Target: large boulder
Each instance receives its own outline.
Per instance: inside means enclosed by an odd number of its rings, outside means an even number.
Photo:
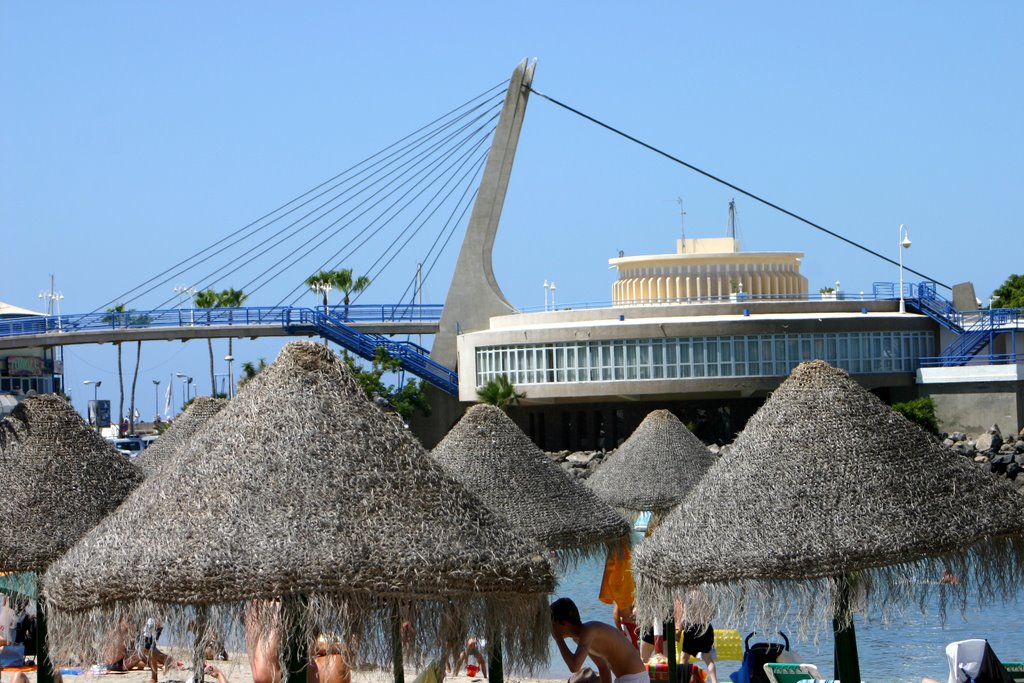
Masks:
[[[981,435],[976,440],[975,445],[978,452],[997,452],[1002,445],[1003,441],[998,425],[993,425],[988,431]]]

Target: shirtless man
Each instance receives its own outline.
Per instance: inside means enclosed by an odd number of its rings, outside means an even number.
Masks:
[[[576,606],[569,598],[561,598],[551,604],[552,632],[561,656],[572,673],[579,672],[588,656],[597,667],[602,683],[612,683],[613,674],[617,683],[650,683],[646,668],[637,651],[623,633],[611,625],[595,621],[582,623]],[[578,645],[574,653],[565,643],[565,637],[576,641]]]

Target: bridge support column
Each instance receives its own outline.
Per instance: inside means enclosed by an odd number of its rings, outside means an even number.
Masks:
[[[492,251],[524,116],[529,92],[536,64],[523,60],[513,72],[483,174],[446,300],[437,334],[432,345],[431,359],[456,370],[457,359],[456,338],[458,333],[486,329],[490,317],[511,313],[513,309],[504,296],[493,274]]]

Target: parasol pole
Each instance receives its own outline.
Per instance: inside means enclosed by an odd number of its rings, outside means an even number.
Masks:
[[[195,634],[193,646],[193,680],[197,683],[203,683],[205,670],[205,648],[206,644],[205,640],[208,624],[208,607],[205,605],[196,606],[195,627]]]
[[[672,616],[664,622],[663,630],[666,656],[668,661],[667,665],[668,683],[680,683],[675,648],[675,625],[674,618]],[[689,675],[687,678],[683,683],[689,683]]]
[[[859,683],[861,680],[857,650],[855,630],[852,615],[850,611],[850,588],[851,578],[848,574],[840,577],[840,585],[833,620],[833,626],[835,642],[835,668],[836,678],[847,683]],[[849,625],[843,625],[840,615],[848,615]]]
[[[37,599],[36,618],[36,643],[37,683],[54,683],[55,678],[49,656],[47,638],[47,631],[45,615],[44,601],[41,597]]]
[[[287,683],[306,683],[307,677],[307,669],[309,665],[308,649],[302,625],[302,617],[306,610],[308,600],[305,595],[299,595],[297,609],[285,623],[289,625],[286,647],[287,655]],[[282,617],[284,610],[284,605],[282,600]]]
[[[493,635],[488,664],[488,679],[489,683],[503,683],[503,669],[502,646],[499,632],[495,631]]]
[[[394,683],[404,683],[404,670],[402,644],[401,621],[398,605],[396,602],[393,606],[392,619],[392,639],[393,661],[393,671]]]

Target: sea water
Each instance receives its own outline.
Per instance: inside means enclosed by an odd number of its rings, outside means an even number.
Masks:
[[[869,683],[919,683],[923,675],[945,682],[948,672],[944,650],[949,642],[973,638],[985,638],[1002,661],[1024,661],[1024,596],[1019,595],[1015,600],[981,608],[971,601],[963,615],[955,608],[948,608],[944,624],[934,603],[924,615],[916,606],[908,607],[898,622],[886,624],[854,618],[862,680]],[[605,563],[602,559],[592,559],[564,572],[558,583],[555,597],[569,597],[578,605],[583,621],[596,620],[612,623],[612,606],[597,600]],[[815,664],[822,676],[833,677],[833,634],[828,630],[806,640],[798,640],[794,634],[788,634],[798,661]],[[552,639],[548,670],[538,673],[540,678],[567,680],[569,673]],[[739,669],[739,661],[721,661],[717,663],[719,680],[728,683],[728,674]],[[750,642],[782,642],[777,635],[758,633]],[[716,627],[738,629],[744,638],[751,630],[740,624],[722,624],[715,622]]]

